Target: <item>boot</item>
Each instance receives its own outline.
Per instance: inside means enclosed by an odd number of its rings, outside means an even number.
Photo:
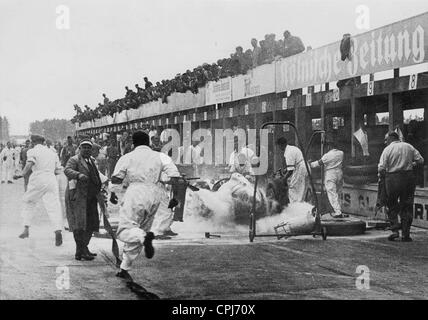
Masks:
[[[55,245],[57,246],[61,246],[63,242],[61,230],[57,230],[56,232],[55,230]]]
[[[94,259],[94,257],[87,254],[89,253],[85,252],[84,235],[82,230],[78,230],[73,232],[76,244],[76,250],[75,259],[80,261],[81,259],[89,261]]]
[[[389,241],[393,241],[398,238],[399,238],[399,233],[400,232],[396,231],[392,233],[388,238]]]
[[[24,238],[28,238],[29,236],[29,226],[25,226],[24,229],[24,230],[19,236],[19,238],[24,239]]]
[[[92,236],[92,231],[85,231],[83,232],[84,238],[84,252],[88,255],[94,257],[98,255],[95,253],[90,252],[88,248],[89,243]]]
[[[98,255],[95,253],[90,252],[87,246],[84,248],[85,253],[90,256],[94,257]]]
[[[116,276],[124,279],[127,281],[131,281],[132,282],[133,280],[131,276],[129,275],[128,271],[124,270],[125,269],[120,269],[120,272],[117,273]]]

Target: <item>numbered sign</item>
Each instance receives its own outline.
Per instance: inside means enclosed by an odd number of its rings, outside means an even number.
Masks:
[[[333,89],[333,101],[339,101],[340,99],[340,92],[339,88],[335,88],[337,89]]]
[[[216,119],[219,119],[219,112],[220,111],[216,110]]]
[[[193,113],[193,122],[197,121],[196,120],[196,113]]]
[[[155,125],[155,120],[152,120],[152,125]]]
[[[166,118],[166,125],[169,125],[169,118]]]
[[[233,117],[233,108],[229,108],[229,117]]]
[[[411,76],[410,74],[409,83],[409,88],[407,89],[412,90],[413,90],[417,88],[417,81],[418,75],[416,74],[412,74]]]
[[[204,112],[204,121],[208,120],[207,119],[207,112]]]
[[[265,113],[266,111],[266,103],[264,100],[262,103],[262,113]]]
[[[178,120],[176,115],[174,118],[174,123],[177,124]]]
[[[306,104],[304,105],[308,106],[311,106],[312,104],[312,94],[307,94],[306,97]]]
[[[283,125],[283,132],[289,132],[289,125]]]
[[[244,107],[244,111],[245,115],[248,115],[249,113],[249,107],[247,103]]]
[[[162,122],[162,120],[160,118],[158,121],[158,125],[161,126]]]
[[[372,96],[374,93],[374,81],[369,81],[367,87],[367,96]]]
[[[188,121],[186,119],[186,115],[184,115],[183,118],[183,122],[184,122]]]
[[[282,99],[282,110],[284,110],[288,109],[288,98],[286,97]]]

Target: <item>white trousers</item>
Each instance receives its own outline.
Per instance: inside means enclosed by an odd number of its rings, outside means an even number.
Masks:
[[[126,270],[131,270],[132,263],[138,258],[143,248],[143,244],[146,234],[151,230],[154,218],[160,204],[160,193],[158,188],[149,188],[140,184],[131,184],[127,189],[123,198],[119,213],[119,223],[117,237],[120,241],[124,242],[122,258],[121,269]]]
[[[58,184],[54,174],[47,173],[33,174],[30,177],[27,189],[23,197],[22,219],[24,226],[30,226],[36,203],[41,200],[43,203],[53,226],[53,231],[62,230],[63,228],[63,220],[59,198],[58,188]]]
[[[296,167],[292,175],[288,181],[288,187],[289,197],[290,203],[299,202],[303,202],[306,193],[308,182],[308,174],[305,165],[302,160]]]
[[[1,168],[1,181],[12,181],[13,178],[14,168],[13,164],[8,164],[7,162],[3,162]]]
[[[342,191],[343,185],[343,174],[342,170],[338,169],[334,169],[325,171],[324,184],[327,194],[330,203],[334,211],[334,215],[339,215],[342,213],[339,195]]]

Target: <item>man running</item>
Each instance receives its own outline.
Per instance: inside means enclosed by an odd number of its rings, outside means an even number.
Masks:
[[[160,186],[158,184],[161,174],[164,173],[169,177],[176,177],[180,176],[179,172],[172,159],[162,153],[154,151],[149,147],[150,141],[149,135],[143,132],[139,131],[133,134],[132,138],[135,149],[121,157],[117,163],[111,179],[112,184],[120,184],[124,182],[128,184],[119,213],[119,224],[117,232],[117,238],[125,243],[123,249],[123,260],[120,266],[121,271],[116,275],[128,280],[132,279],[128,272],[131,268],[133,262],[139,255],[144,247],[146,257],[150,259],[154,254],[154,249],[152,243],[154,237],[154,233],[150,232],[155,214],[160,204],[161,196]]]
[[[23,198],[23,204],[22,215],[24,227],[24,231],[19,237],[22,239],[29,237],[29,231],[32,215],[37,201],[42,200],[48,215],[53,225],[55,234],[55,245],[59,247],[62,243],[62,235],[61,231],[63,227],[61,208],[59,200],[58,185],[55,173],[60,167],[59,159],[57,155],[43,145],[44,137],[37,135],[31,135],[31,141],[34,147],[27,152],[27,163],[21,175],[14,177],[19,178],[27,175],[30,170],[32,170],[27,189]]]

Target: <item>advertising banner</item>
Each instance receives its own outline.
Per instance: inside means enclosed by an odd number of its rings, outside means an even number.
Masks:
[[[206,99],[206,105],[210,105],[215,104],[228,102],[232,101],[232,81],[231,77],[227,77],[216,82],[211,81],[207,83],[205,89],[206,96],[205,101]]]
[[[340,41],[283,59],[276,62],[276,91],[281,92],[354,77],[422,63],[428,60],[426,53],[428,49],[428,12],[420,15],[404,20],[352,37],[351,42],[350,59],[341,60]]]
[[[246,75],[242,75],[232,78],[232,99],[233,101],[242,99],[266,94],[275,92],[275,64],[265,64],[249,71]]]

